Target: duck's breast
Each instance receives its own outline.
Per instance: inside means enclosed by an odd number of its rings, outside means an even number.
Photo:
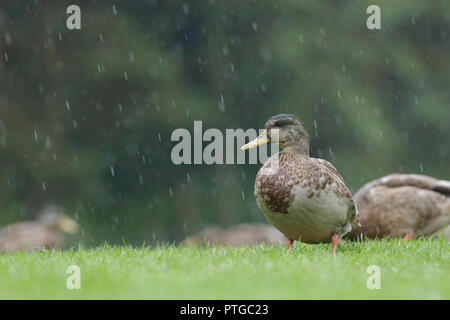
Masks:
[[[351,229],[349,218],[354,207],[353,201],[339,175],[334,177],[332,172],[314,159],[281,154],[278,167],[274,168],[270,158],[258,174],[255,185],[255,194],[258,205],[268,220],[272,224],[289,238],[306,242],[328,242],[334,233],[343,235]],[[264,168],[265,175],[260,174]],[[272,172],[266,168],[272,168]]]

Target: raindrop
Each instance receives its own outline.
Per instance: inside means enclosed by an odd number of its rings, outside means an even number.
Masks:
[[[7,45],[11,44],[12,40],[11,33],[8,31],[6,31],[4,37],[5,35],[5,41]]]
[[[359,100],[357,95],[355,95],[356,102],[359,103]]]
[[[4,54],[6,62],[8,62],[8,56],[6,52]]]
[[[317,121],[315,120],[313,121],[314,125],[314,133],[316,138],[318,138],[319,134],[318,136],[318,128]]]
[[[45,147],[48,149],[51,148],[52,145],[51,140],[49,136],[47,136],[46,139],[45,143]]]
[[[187,173],[187,177],[188,181],[190,181],[190,177],[189,173]]]
[[[221,99],[221,103],[220,101],[219,106],[220,111],[223,111],[221,112],[225,111],[225,107],[224,98],[222,94],[220,95]]]
[[[99,37],[101,42],[103,42],[103,36],[101,32],[99,35]]]
[[[42,182],[42,187],[45,192],[46,190],[45,182]]]
[[[59,40],[62,41],[62,35],[59,31],[58,36]]]
[[[129,54],[129,59],[131,63],[134,63],[135,59],[134,55],[131,51]]]
[[[114,166],[110,166],[110,171],[112,176],[114,177],[115,175],[115,171]]]
[[[169,193],[171,197],[173,196],[173,192],[171,188],[169,188]]]
[[[256,31],[258,30],[258,24],[254,22],[253,21],[252,26],[253,30]]]
[[[340,100],[341,97],[340,90],[337,90],[338,97]]]
[[[78,125],[76,120],[73,120],[73,124],[74,128],[78,128]]]
[[[117,10],[115,5],[112,6],[113,12],[114,13],[112,14],[117,15]]]
[[[38,131],[34,130],[34,135],[36,142],[38,139],[38,137],[37,132]]]
[[[124,72],[124,76],[125,80],[128,80],[127,72]]]
[[[158,133],[158,138],[161,143],[161,135],[162,134]]]
[[[189,8],[187,4],[183,4],[183,8],[182,6],[183,9],[183,13],[187,15],[188,13],[189,15]]]
[[[241,192],[243,200],[245,200],[245,195],[243,190],[241,190]]]
[[[228,48],[226,45],[222,47],[222,52],[224,55],[228,55]]]
[[[231,71],[232,71],[236,70],[234,68],[234,64],[232,61],[230,64]]]
[[[144,183],[143,175],[141,174],[139,174],[138,179],[139,183],[142,184]]]
[[[422,172],[424,172],[423,165],[422,163],[419,164],[420,172],[424,173]]]
[[[70,106],[68,100],[64,101],[66,102],[66,107],[69,112],[70,110]]]

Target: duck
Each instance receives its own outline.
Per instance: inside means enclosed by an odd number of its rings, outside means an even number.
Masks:
[[[450,239],[450,181],[440,180],[429,176],[417,174],[401,174],[395,173],[377,179],[367,183],[356,193],[354,197],[360,216],[361,226],[352,231],[349,235],[350,240],[357,240],[365,237],[371,239],[389,237],[401,237],[405,240],[425,236],[432,236],[439,237],[442,233],[445,238]]]
[[[0,253],[10,253],[20,251],[37,251],[43,249],[58,249],[62,247],[64,242],[64,237],[63,233],[73,234],[77,232],[78,228],[78,223],[63,213],[62,209],[56,206],[50,206],[42,209],[35,221],[29,221],[21,222],[9,225],[0,230]]]
[[[248,150],[266,144],[277,144],[282,150],[270,157],[259,170],[256,176],[254,187],[254,194],[258,206],[267,220],[287,238],[286,245],[289,251],[296,240],[306,244],[327,243],[332,243],[334,256],[336,253],[339,241],[358,225],[358,213],[352,195],[338,171],[331,163],[323,159],[309,157],[309,135],[303,122],[293,114],[278,114],[267,120],[261,133],[256,139],[242,146],[240,150]]]
[[[239,223],[226,228],[215,226],[209,227],[185,239],[182,244],[184,246],[200,246],[207,245],[212,247],[217,246],[228,246],[232,247],[253,246],[261,244],[273,245],[282,243],[285,238],[276,228],[266,223]]]

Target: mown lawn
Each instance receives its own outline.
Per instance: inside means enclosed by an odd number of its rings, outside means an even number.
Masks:
[[[318,299],[396,299],[450,299],[450,242],[442,239],[438,240],[420,239],[406,243],[398,240],[366,241],[362,243],[346,243],[341,246],[336,258],[331,255],[331,245],[296,245],[291,254],[282,246],[262,246],[251,248],[184,248],[169,246],[150,248],[112,247],[107,246],[95,249],[77,249],[65,251],[48,251],[30,254],[0,255],[0,299],[28,299],[32,298],[51,299],[108,299]],[[74,264],[79,265],[81,272],[81,290],[70,290],[66,288],[67,267]],[[369,290],[365,284],[369,275],[366,271],[369,265],[378,265],[381,271],[381,289]]]

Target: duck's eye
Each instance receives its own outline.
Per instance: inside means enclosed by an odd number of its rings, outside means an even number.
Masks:
[[[284,122],[280,120],[275,122],[275,126],[280,127],[284,125]]]

